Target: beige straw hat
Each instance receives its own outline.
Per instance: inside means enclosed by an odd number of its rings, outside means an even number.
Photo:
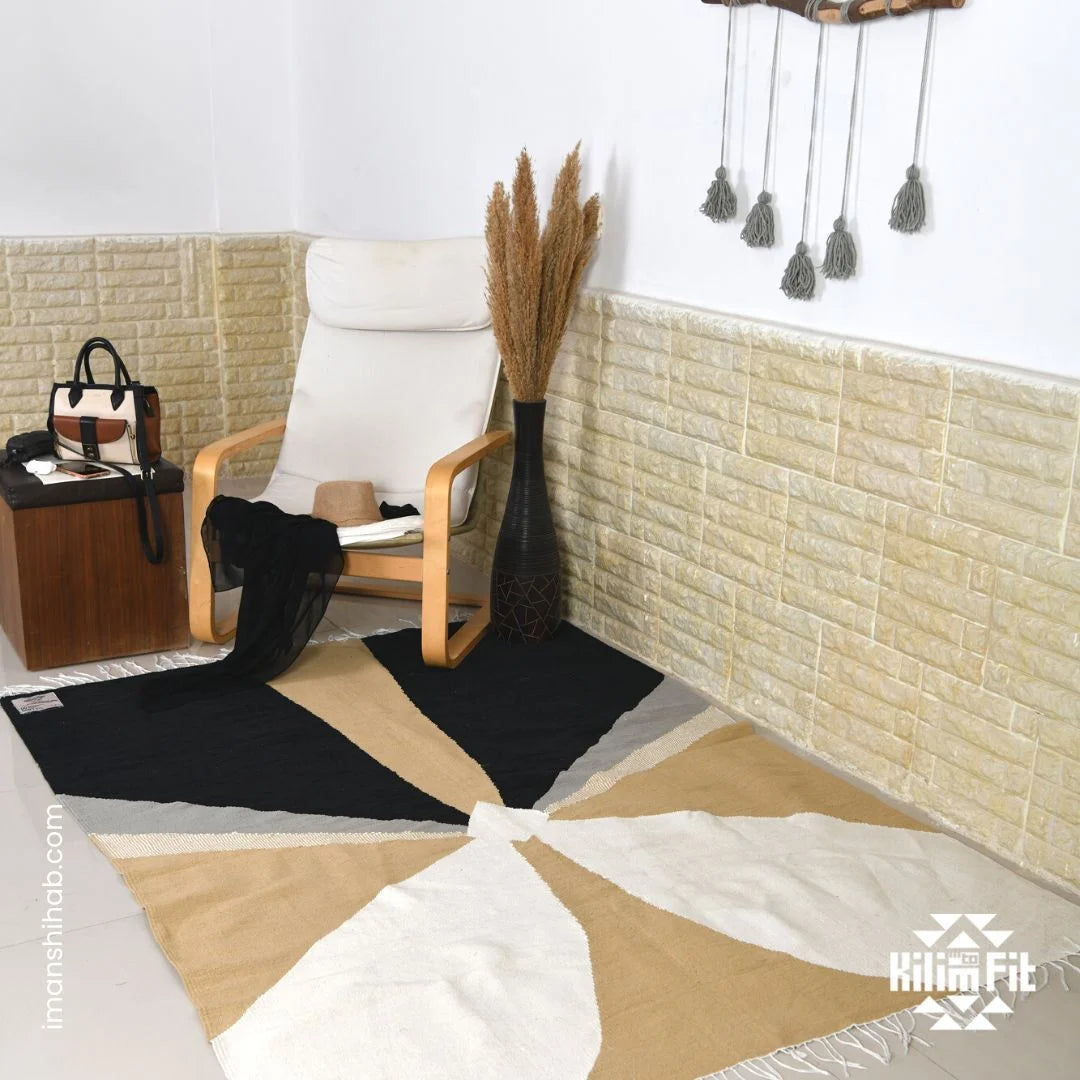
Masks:
[[[372,483],[365,481],[333,481],[319,484],[315,492],[312,516],[330,521],[341,527],[364,525],[383,520],[378,508]]]

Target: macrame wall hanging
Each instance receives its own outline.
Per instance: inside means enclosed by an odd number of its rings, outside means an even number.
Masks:
[[[868,22],[924,12],[928,15],[916,113],[913,157],[904,182],[892,204],[888,225],[895,231],[908,234],[920,232],[926,223],[926,196],[921,176],[921,157],[926,124],[936,11],[963,7],[966,0],[702,0],[707,4],[728,6],[721,112],[720,161],[700,211],[715,223],[726,223],[736,218],[738,201],[729,170],[728,152],[737,7],[768,6],[776,9],[761,191],[748,214],[740,236],[750,248],[771,248],[776,240],[771,175],[773,152],[775,147],[783,13],[797,14],[819,24],[812,110],[800,237],[782,278],[781,289],[791,299],[811,299],[815,292],[817,275],[811,253],[813,245],[809,232],[818,140],[818,122],[823,91],[826,33],[847,23],[859,26],[855,50],[855,70],[850,102],[843,185],[840,195],[840,212],[827,239],[820,273],[829,280],[846,281],[854,277],[859,260],[849,221],[852,171],[859,115]]]

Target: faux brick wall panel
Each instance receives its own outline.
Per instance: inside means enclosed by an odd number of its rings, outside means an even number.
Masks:
[[[562,542],[570,619],[621,647],[1049,879],[1080,888],[1080,387],[1062,382],[997,372],[965,363],[792,331],[627,296],[585,294],[549,387],[549,414],[581,419],[576,431],[560,423],[550,442],[549,476]],[[477,566],[489,559],[509,477],[507,452],[498,468],[486,470],[483,500],[494,524],[459,548]],[[509,427],[509,401],[504,388],[496,424]]]

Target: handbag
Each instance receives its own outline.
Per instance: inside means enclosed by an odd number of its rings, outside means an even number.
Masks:
[[[160,563],[164,557],[164,540],[152,468],[161,457],[161,410],[157,390],[133,380],[115,347],[105,337],[92,337],[83,344],[77,356],[73,378],[70,382],[54,384],[51,394],[48,425],[56,457],[68,460],[85,459],[109,468],[125,478],[137,505],[138,526],[143,550],[150,563]],[[91,353],[98,349],[106,351],[113,360],[113,383],[98,383],[94,378],[90,364]],[[137,465],[141,474],[138,479],[121,465]]]

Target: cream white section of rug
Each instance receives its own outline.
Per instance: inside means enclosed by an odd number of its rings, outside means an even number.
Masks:
[[[542,811],[513,808],[482,802],[478,802],[473,809],[468,826],[468,833],[470,837],[494,840],[521,841],[526,840],[535,835],[547,821],[547,816]]]
[[[1004,948],[1028,952],[1033,965],[1061,958],[1080,940],[1080,908],[1031,883],[950,837],[936,833],[855,823],[809,812],[784,818],[722,817],[696,811],[629,818],[614,817],[568,821],[550,820],[534,830],[541,841],[639,899],[737,939],[829,968],[867,976],[889,976],[889,952],[925,949],[913,932],[935,928],[931,913],[995,913],[993,928],[1014,931]]]
[[[601,1033],[587,940],[581,927],[522,856],[506,841],[478,839],[398,885],[387,887],[342,926],[319,941],[231,1027],[212,1042],[230,1080],[535,1080],[586,1080],[599,1050]]]

